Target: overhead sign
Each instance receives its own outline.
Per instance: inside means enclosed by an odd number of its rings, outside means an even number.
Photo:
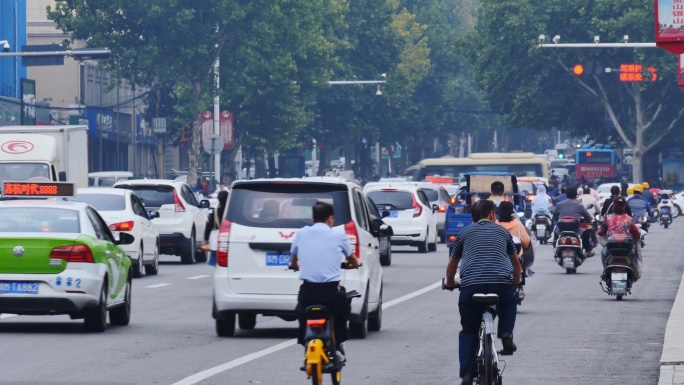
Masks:
[[[20,82],[21,90],[21,125],[36,125],[36,84],[34,80],[22,78]]]
[[[22,66],[28,67],[29,66],[45,66],[64,65],[64,56],[51,55],[49,56],[22,56]],[[63,51],[65,50],[63,46],[59,44],[49,44],[45,45],[22,45],[22,52],[52,52]]]
[[[657,46],[675,54],[680,54],[684,53],[684,2],[681,0],[655,0],[655,34]]]
[[[75,190],[74,183],[66,182],[29,182],[24,181],[20,182],[8,181],[3,183],[2,196],[6,198],[33,197],[41,198],[60,197],[68,197],[75,196]]]

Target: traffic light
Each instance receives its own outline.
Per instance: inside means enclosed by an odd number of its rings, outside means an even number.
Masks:
[[[591,63],[584,64],[577,64],[573,66],[571,70],[574,75],[578,77],[587,76],[601,75],[605,73],[605,68],[599,64]]]
[[[566,155],[564,150],[559,149],[558,151],[557,149],[557,158],[560,159],[565,159]]]

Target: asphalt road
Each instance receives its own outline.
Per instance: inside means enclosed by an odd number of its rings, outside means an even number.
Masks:
[[[68,316],[38,317],[3,317],[0,321],[0,384],[204,384],[307,384],[306,376],[299,370],[303,349],[291,340],[296,337],[295,324],[275,318],[260,318],[254,331],[239,331],[233,338],[217,338],[211,316],[211,267],[201,264],[186,267],[172,257],[164,257],[159,275],[134,280],[132,322],[126,327],[110,327],[102,334],[86,334],[80,321],[71,321]],[[536,275],[528,280],[525,300],[519,311],[515,333],[518,352],[505,360],[504,384],[636,384],[657,384],[664,329],[684,267],[682,233],[684,222],[678,221],[667,231],[655,225],[647,238],[643,277],[633,288],[633,295],[620,302],[602,292],[598,283],[601,269],[599,256],[587,261],[575,275],[567,275],[553,260],[550,245],[539,246],[535,267]],[[396,248],[392,266],[385,268],[383,329],[364,340],[352,340],[347,343],[348,364],[343,373],[343,384],[458,384],[458,333],[460,329],[456,293],[440,291],[436,285],[443,275],[447,259],[446,248],[441,245],[436,253],[420,254],[410,248]]]

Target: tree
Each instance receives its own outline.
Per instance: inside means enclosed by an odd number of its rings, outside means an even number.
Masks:
[[[199,116],[211,103],[211,97],[215,94],[213,65],[218,57],[221,61],[222,99],[234,113],[243,139],[247,130],[251,131],[250,144],[266,149],[293,144],[292,136],[312,119],[308,106],[312,103],[316,88],[331,66],[334,40],[329,39],[330,32],[339,22],[344,10],[344,0],[313,2],[301,0],[244,1],[234,0],[150,0],[133,2],[122,0],[57,0],[54,9],[48,8],[50,18],[73,39],[82,39],[94,46],[106,46],[112,49],[114,58],[103,63],[108,68],[137,86],[156,85],[163,94],[157,98],[172,107],[177,127],[185,126],[184,122],[193,122],[193,139],[189,157],[189,181],[195,180],[201,153]]]
[[[626,33],[632,41],[653,41],[653,8],[635,0],[572,0],[564,2],[552,1],[507,0],[501,1],[483,0],[474,32],[465,39],[468,55],[473,64],[473,74],[485,92],[491,107],[503,115],[505,124],[511,127],[528,127],[544,130],[554,127],[568,130],[581,135],[604,131],[604,122],[609,119],[615,127],[617,132],[610,132],[607,136],[619,137],[634,153],[633,180],[640,183],[643,179],[642,159],[644,155],[662,141],[679,121],[684,113],[684,95],[676,87],[676,57],[658,49],[638,50],[634,49],[540,50],[537,46],[538,34],[561,35],[564,41],[585,42],[600,34],[602,41],[619,41]],[[571,64],[591,62],[612,68],[619,68],[622,63],[642,64],[644,68],[652,66],[657,69],[658,81],[622,83],[616,73],[575,77],[570,71]]]

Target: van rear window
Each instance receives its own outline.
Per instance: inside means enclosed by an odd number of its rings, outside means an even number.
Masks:
[[[312,207],[317,201],[325,202],[333,205],[335,216],[335,225],[343,225],[351,220],[348,192],[346,186],[306,183],[295,184],[281,183],[250,183],[235,185],[231,191],[226,218],[231,222],[245,226],[265,228],[300,228],[311,225]]]

